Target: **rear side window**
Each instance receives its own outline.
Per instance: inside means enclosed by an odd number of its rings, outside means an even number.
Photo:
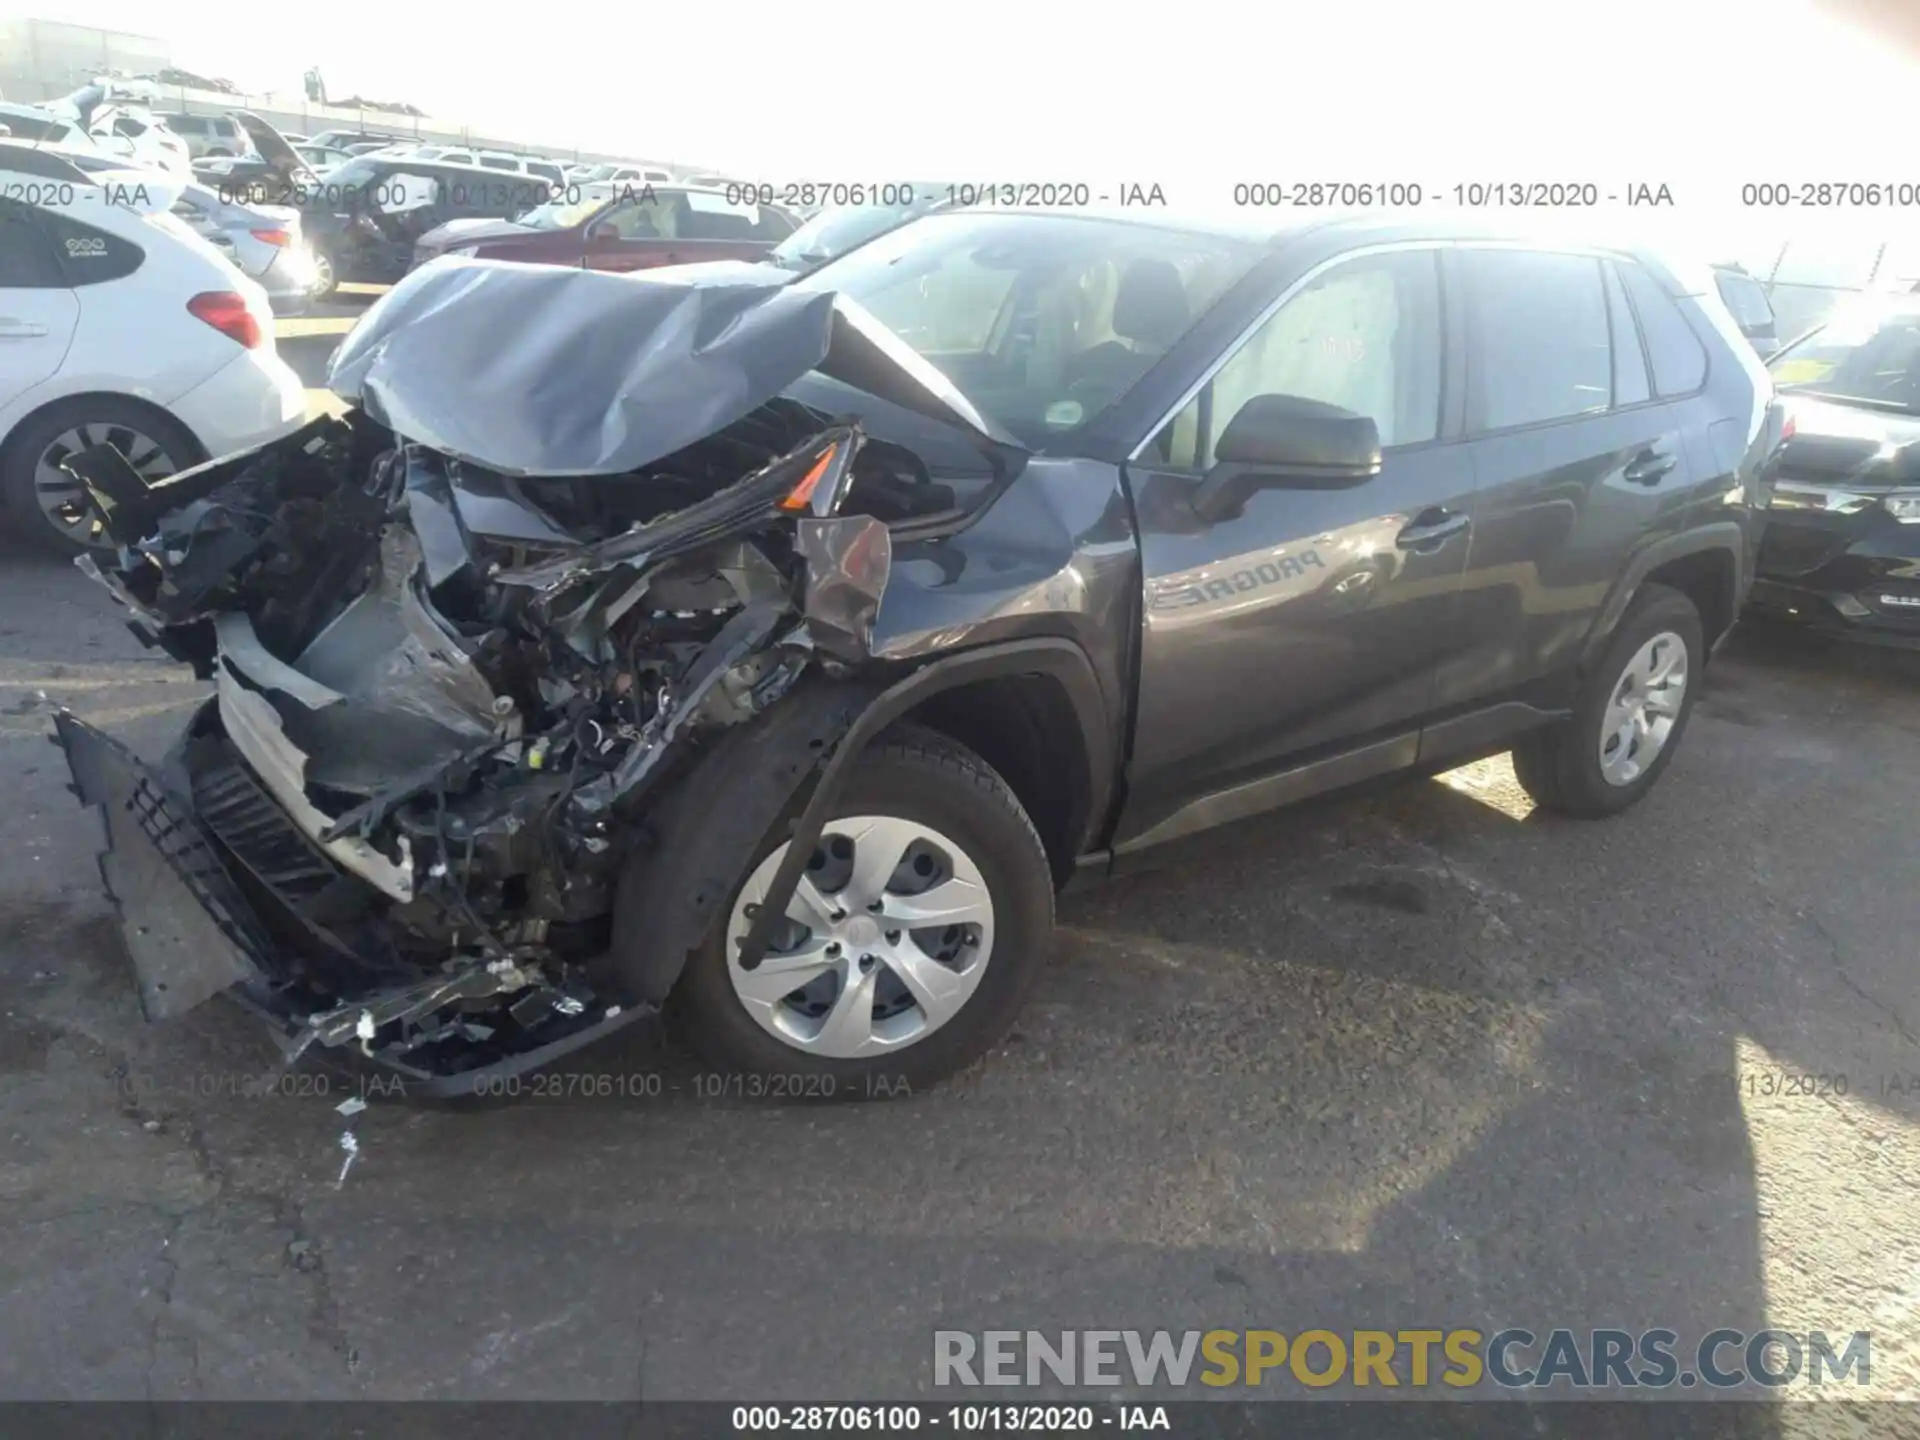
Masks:
[[[1643,403],[1651,398],[1652,392],[1639,333],[1616,268],[1609,263],[1604,269],[1613,352],[1614,403],[1616,407]]]
[[[139,246],[105,231],[82,223],[68,215],[42,211],[39,220],[57,255],[66,284],[75,287],[121,279],[134,273],[144,261],[145,253]]]
[[[66,282],[49,239],[40,226],[36,209],[17,201],[0,199],[0,290],[66,288]]]
[[[1715,274],[1717,292],[1742,330],[1762,329],[1771,326],[1773,318],[1763,287],[1749,276],[1737,272],[1720,271]]]
[[[1462,253],[1473,325],[1468,394],[1475,430],[1489,431],[1542,423],[1602,411],[1612,403],[1614,377],[1608,308],[1600,262],[1592,257],[1525,251],[1469,250]]]
[[[1700,388],[1706,379],[1707,353],[1675,302],[1650,275],[1638,265],[1624,263],[1621,268],[1628,294],[1646,340],[1656,392],[1663,397],[1688,394]]]
[[[750,240],[761,238],[783,238],[787,231],[782,227],[776,235],[768,234],[763,237],[763,228],[770,213],[755,205],[728,205],[723,200],[698,192],[688,192],[685,197],[686,208],[680,232],[681,239]]]

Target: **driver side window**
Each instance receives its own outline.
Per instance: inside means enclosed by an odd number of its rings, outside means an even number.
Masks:
[[[1217,440],[1242,405],[1257,395],[1287,395],[1333,404],[1376,420],[1383,449],[1429,442],[1438,436],[1442,361],[1440,292],[1435,251],[1398,251],[1358,258],[1333,266],[1284,303],[1246,342],[1187,406],[1155,436],[1148,452],[1169,468],[1201,474],[1212,466]]]

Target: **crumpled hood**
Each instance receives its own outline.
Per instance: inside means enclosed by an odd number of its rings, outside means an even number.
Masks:
[[[331,360],[328,387],[405,438],[504,474],[517,476],[614,475],[632,471],[692,444],[737,421],[814,369],[1018,451],[1018,443],[994,426],[930,364],[847,297],[745,276],[636,276],[512,262],[449,258],[410,273],[371,307]]]

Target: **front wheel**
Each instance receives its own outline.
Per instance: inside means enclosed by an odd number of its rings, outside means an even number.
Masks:
[[[1541,808],[1581,818],[1596,818],[1619,813],[1638,801],[1655,784],[1677,749],[1699,689],[1705,651],[1699,611],[1686,595],[1663,585],[1649,584],[1632,604],[1605,652],[1584,683],[1570,720],[1526,737],[1512,751],[1516,777]]]
[[[178,421],[139,402],[110,395],[79,396],[50,406],[21,423],[0,451],[0,493],[22,532],[43,548],[68,556],[113,547],[80,481],[62,468],[63,462],[98,444],[113,444],[141,478],[153,483],[205,458],[197,440]]]
[[[1008,1030],[1043,966],[1051,935],[1053,887],[1047,856],[1029,818],[1004,780],[973,753],[933,733],[909,730],[862,755],[760,962],[749,969],[737,954],[787,846],[771,835],[707,940],[691,957],[675,998],[686,1037],[719,1071],[799,1081],[756,1093],[848,1099],[899,1094],[948,1077],[988,1050]]]

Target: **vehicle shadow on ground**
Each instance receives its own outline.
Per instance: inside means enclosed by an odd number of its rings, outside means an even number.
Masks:
[[[1913,679],[1900,667],[1745,634],[1715,673],[1670,778],[1628,817],[1588,826],[1527,814],[1503,763],[1245,824],[1172,867],[1063,901],[1057,958],[1013,1038],[973,1071],[935,1092],[850,1108],[755,1104],[669,1043],[603,1049],[561,1074],[567,1092],[467,1113],[382,1102],[348,1121],[313,1087],[236,1097],[233,1082],[272,1074],[272,1052],[237,1015],[212,1007],[170,1027],[142,1026],[110,930],[77,899],[15,912],[10,966],[59,974],[26,994],[4,1121],[37,1147],[15,1172],[3,1281],[50,1322],[13,1341],[0,1392],[233,1396],[702,1398],[961,1397],[932,1387],[934,1330],[1568,1328],[1673,1329],[1686,1347],[1713,1328],[1876,1329],[1886,1260],[1888,1173],[1911,1170],[1915,1094],[1883,1083],[1920,1067],[1912,1036],[1914,895],[1885,881],[1915,803]],[[1767,1093],[1784,1074],[1846,1075],[1848,1095]],[[1774,1411],[1744,1410],[1715,1434],[1779,1434]],[[1261,1396],[1356,1395],[1274,1375]]]

